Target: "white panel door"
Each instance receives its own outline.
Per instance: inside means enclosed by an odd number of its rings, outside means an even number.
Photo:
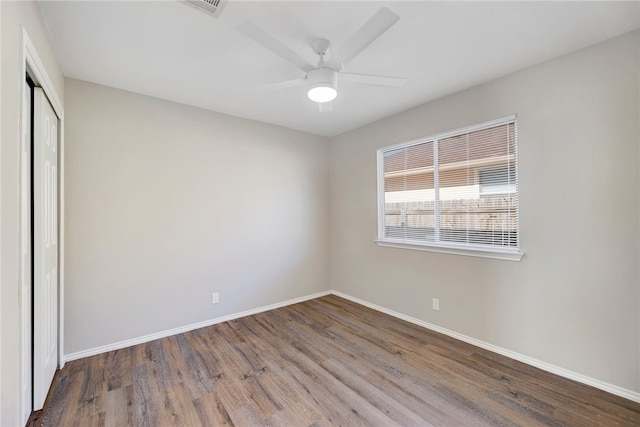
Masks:
[[[58,364],[57,351],[58,337],[58,233],[57,214],[58,210],[57,165],[58,120],[42,89],[35,87],[34,92],[33,196],[34,240],[33,254],[34,258],[34,341],[33,345],[34,357],[34,395],[33,410],[38,410],[42,408]]]

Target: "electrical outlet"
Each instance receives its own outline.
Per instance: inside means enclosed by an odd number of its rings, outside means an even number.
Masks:
[[[440,308],[439,299],[435,298],[433,298],[432,301],[432,309],[437,311],[441,309]]]
[[[211,302],[212,304],[216,304],[219,303],[219,294],[217,293],[212,293],[211,298]]]

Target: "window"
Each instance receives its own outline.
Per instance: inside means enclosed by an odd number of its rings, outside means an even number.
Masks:
[[[518,220],[517,141],[516,116],[506,118],[378,150],[379,229],[377,242],[381,245],[519,260],[522,255],[519,250]]]

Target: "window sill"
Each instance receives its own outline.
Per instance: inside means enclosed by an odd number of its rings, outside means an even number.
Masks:
[[[520,252],[489,250],[482,248],[475,249],[473,248],[462,248],[454,246],[431,244],[413,244],[402,241],[384,240],[375,240],[376,244],[379,246],[422,251],[451,254],[467,256],[487,258],[514,261],[521,261],[524,254]]]

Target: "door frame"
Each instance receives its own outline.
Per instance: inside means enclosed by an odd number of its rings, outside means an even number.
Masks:
[[[31,310],[31,298],[27,302],[25,296],[30,294],[31,282],[23,272],[26,267],[22,256],[23,250],[31,243],[26,241],[22,232],[24,224],[31,224],[31,209],[23,209],[25,193],[24,188],[29,186],[26,194],[30,197],[31,189],[25,173],[31,174],[31,160],[25,158],[31,151],[25,143],[31,144],[31,130],[26,128],[23,105],[25,93],[30,90],[26,80],[27,71],[35,83],[42,88],[50,102],[58,118],[58,223],[58,239],[59,245],[58,264],[58,369],[64,366],[64,225],[64,111],[63,106],[46,69],[31,40],[25,27],[21,25],[21,40],[19,48],[20,68],[19,88],[20,94],[19,117],[20,117],[18,142],[19,146],[18,154],[19,176],[18,184],[19,210],[18,218],[19,252],[20,256],[18,269],[20,290],[20,323],[19,327],[21,344],[19,349],[20,371],[20,391],[19,396],[20,414],[25,424],[32,410],[32,400],[33,388],[32,384],[26,384],[31,393],[28,399],[22,393],[27,372],[32,371],[31,358],[32,338],[26,340],[25,335],[31,336],[31,331],[25,331],[30,324]],[[29,135],[24,134],[29,131]],[[25,171],[25,167],[30,170]]]

